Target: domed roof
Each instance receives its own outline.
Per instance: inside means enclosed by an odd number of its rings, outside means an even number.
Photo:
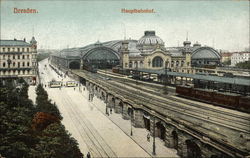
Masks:
[[[164,44],[163,40],[159,37],[155,35],[155,31],[145,31],[144,34],[144,36],[139,39],[137,45],[164,45]]]
[[[201,47],[193,51],[192,56],[191,58],[194,59],[220,59],[220,53],[218,52],[214,49],[210,47]]]
[[[36,41],[34,36],[33,36],[30,42],[32,44],[37,44],[37,41]]]

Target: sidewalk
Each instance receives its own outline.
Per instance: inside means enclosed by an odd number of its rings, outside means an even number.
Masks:
[[[136,143],[141,147],[149,154],[153,157],[180,157],[177,155],[177,151],[174,149],[167,148],[164,144],[163,140],[157,137],[155,138],[156,150],[156,155],[152,155],[153,147],[153,138],[151,135],[150,142],[147,141],[147,134],[150,132],[143,128],[136,128],[132,126],[132,131],[133,135],[131,137],[131,124],[130,120],[123,120],[121,114],[118,114],[114,113],[114,109],[111,115],[110,113],[109,116],[105,114],[106,108],[106,107],[105,103],[96,97],[94,97],[93,102],[89,102],[99,110],[115,124],[128,136]],[[84,97],[88,97],[88,91],[86,90],[81,92],[80,92]]]
[[[33,102],[34,105],[36,102],[36,86],[30,85],[28,91],[29,100],[30,98]]]

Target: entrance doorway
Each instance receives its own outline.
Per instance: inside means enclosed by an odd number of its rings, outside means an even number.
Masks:
[[[165,139],[165,132],[166,132],[165,128],[161,122],[157,122],[156,125],[157,130],[156,131],[156,136],[157,136],[164,141]]]
[[[195,142],[191,140],[187,140],[186,142],[187,148],[187,158],[200,158],[201,156],[201,151],[199,147]]]
[[[177,150],[178,150],[178,135],[176,131],[174,131],[172,132],[173,144],[173,148]]]
[[[148,130],[150,131],[150,117],[145,115],[143,117],[144,123],[144,127]]]

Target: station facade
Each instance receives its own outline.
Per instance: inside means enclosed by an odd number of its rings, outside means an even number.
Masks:
[[[202,67],[205,65],[219,65],[221,56],[220,53],[213,48],[196,43],[191,46],[191,42],[187,39],[183,42],[183,46],[179,47],[166,47],[162,39],[156,35],[155,31],[145,31],[143,36],[138,40],[134,40],[130,39],[126,40],[117,40],[105,42],[102,43],[98,41],[96,43],[88,45],[84,47],[72,48],[64,49],[58,53],[52,55],[51,57],[53,62],[66,68],[73,69],[80,69],[88,67],[99,69],[111,68],[118,65],[126,69],[134,69],[138,68],[151,69],[155,70],[156,69],[169,68],[173,71],[190,73],[192,67]]]

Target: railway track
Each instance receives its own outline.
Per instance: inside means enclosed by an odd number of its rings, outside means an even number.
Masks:
[[[129,86],[142,91],[145,92],[150,93],[154,95],[162,97],[162,99],[168,99],[165,101],[171,100],[177,102],[184,103],[189,105],[194,106],[198,108],[201,108],[215,112],[219,111],[217,110],[219,109],[215,109],[204,106],[197,104],[189,102],[186,98],[184,102],[183,99],[180,99],[174,98],[168,95],[165,95],[158,91],[163,88],[163,86],[157,85],[158,86],[152,85],[150,86],[150,83],[147,83],[145,87],[144,83],[143,86],[139,86],[142,85],[137,83],[139,82],[134,81],[130,79],[130,80],[117,76],[118,77],[113,77],[114,75],[112,74],[112,80],[114,80],[119,83],[129,85]],[[243,116],[237,115],[236,114],[222,111],[220,111],[221,114],[225,114],[232,117],[235,117],[248,120],[249,121],[250,121],[250,117],[247,117],[249,118]],[[152,88],[154,89],[152,90],[148,90],[147,86]],[[210,105],[212,105],[211,103]]]
[[[238,130],[240,131],[249,133],[249,127],[250,129],[249,122],[249,117],[240,116],[238,115],[220,111],[213,109],[212,113],[207,111],[212,109],[211,108],[191,103],[184,102],[184,101],[172,98],[168,96],[166,97],[168,98],[159,99],[155,99],[155,97],[149,96],[145,94],[146,93],[142,91],[138,92],[138,87],[134,86],[132,87],[133,89],[130,88],[128,94],[128,90],[125,89],[125,87],[110,81],[108,82],[103,82],[103,79],[99,76],[95,76],[95,79],[98,79],[101,84],[106,86],[107,87],[111,88],[119,94],[121,94],[126,97],[131,98],[139,103],[144,103],[144,105],[150,109],[156,110],[157,111],[163,115],[168,116],[170,111],[171,112],[177,113],[180,115],[184,115],[182,114],[188,115],[192,117],[195,117],[204,121],[216,124],[221,123],[218,125],[226,126],[229,128],[234,128],[234,130]],[[191,107],[194,107],[199,108],[199,112],[193,108]],[[188,106],[183,106],[179,104],[184,104]],[[91,74],[90,78],[92,77],[93,79],[93,74]],[[167,109],[169,112],[165,113]],[[213,119],[218,119],[216,120],[211,120]],[[174,103],[174,102],[178,102],[179,103]],[[202,109],[203,111],[200,110]]]
[[[74,102],[68,95],[64,93],[60,95],[66,95],[66,97],[62,97],[62,101],[67,104],[67,108],[70,112],[69,113],[71,119],[75,121],[73,122],[78,122],[80,129],[84,131],[85,135],[84,135],[80,132],[81,137],[89,143],[86,143],[86,144],[94,157],[117,157],[117,156],[114,152],[109,146],[103,139],[98,132],[87,119],[84,115],[79,116],[79,113],[75,111],[80,111],[78,107],[73,104]]]
[[[174,98],[171,96],[162,94],[162,93],[157,92],[148,90],[145,88],[143,88],[140,86],[129,83],[126,83],[126,85],[128,85],[133,88],[136,89],[140,90],[141,93],[149,93],[153,95],[162,97],[161,100],[157,100],[160,101],[163,103],[165,102],[163,101],[172,101],[185,104],[202,109],[207,110],[214,112],[218,112],[218,109],[215,109],[204,106],[197,104],[192,103],[186,100],[185,101],[181,99]],[[239,115],[237,115],[235,114],[222,111],[220,111],[220,114],[224,114],[231,117],[235,117],[240,119],[239,121],[241,121],[241,119],[246,119],[248,121],[250,121],[250,117],[247,117],[249,118]],[[118,80],[115,82],[118,82],[122,84],[122,82]],[[210,105],[213,106],[215,105]]]

